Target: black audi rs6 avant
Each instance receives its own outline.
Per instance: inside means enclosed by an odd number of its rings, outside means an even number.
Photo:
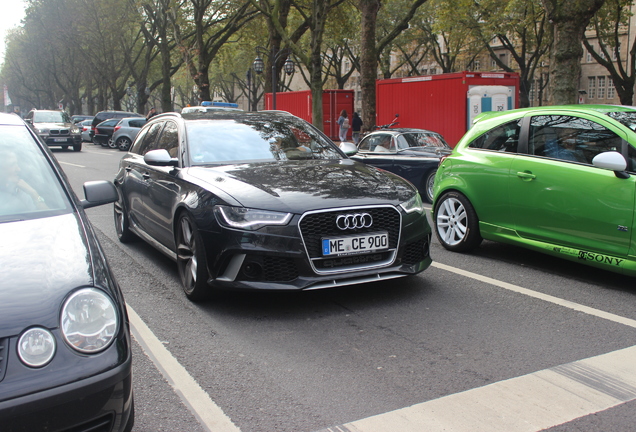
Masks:
[[[122,159],[115,181],[120,197],[115,206],[115,222],[119,238],[123,243],[138,236],[176,261],[186,295],[192,300],[199,300],[214,289],[308,290],[384,280],[417,274],[430,266],[429,248],[431,233],[418,191],[412,184],[393,174],[351,160],[321,132],[307,122],[288,113],[277,111],[267,112],[213,111],[190,113],[168,113],[154,117],[139,133],[129,152]]]

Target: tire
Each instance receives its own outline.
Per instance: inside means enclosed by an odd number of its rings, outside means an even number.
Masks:
[[[426,178],[423,185],[423,189],[425,193],[423,197],[427,202],[432,203],[433,201],[433,188],[436,172],[437,174],[437,169],[434,169],[434,170],[430,172],[428,176]]]
[[[442,246],[448,250],[458,252],[464,252],[472,250],[479,246],[482,240],[479,230],[479,223],[477,215],[470,201],[463,194],[453,191],[445,193],[441,196],[436,204],[434,215],[435,228],[436,234]]]
[[[117,139],[116,143],[116,147],[121,151],[128,151],[132,143],[130,139],[126,137],[121,137]]]
[[[112,149],[118,148],[117,147],[112,137],[112,135],[108,140],[107,142],[107,146]]]
[[[184,212],[179,218],[176,228],[177,262],[178,269],[184,292],[190,301],[197,301],[205,299],[208,295],[209,287],[207,283],[208,277],[204,248],[202,238],[191,216]]]
[[[114,204],[114,219],[116,231],[117,236],[120,242],[125,243],[131,242],[136,239],[135,235],[130,229],[129,220],[123,202],[123,198],[121,197],[121,193],[119,193],[120,197]]]
[[[73,151],[77,152],[81,151],[82,147],[82,143],[81,142],[77,144],[74,144],[73,147]]]

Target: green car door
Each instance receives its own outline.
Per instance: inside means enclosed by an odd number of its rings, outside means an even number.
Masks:
[[[582,259],[593,259],[596,253],[614,256],[627,256],[630,246],[634,214],[635,188],[636,177],[620,178],[612,171],[592,166],[592,160],[596,155],[606,151],[617,151],[626,155],[625,133],[598,119],[559,115],[543,115],[531,117],[526,156],[521,154],[511,163],[509,197],[510,209],[518,235],[524,238],[591,252],[590,256],[578,256]],[[616,265],[609,256],[604,258],[607,264]]]

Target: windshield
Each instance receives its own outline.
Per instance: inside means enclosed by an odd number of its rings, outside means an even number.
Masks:
[[[62,111],[44,111],[42,112],[35,112],[34,114],[33,121],[37,123],[71,123],[70,119],[67,113]]]
[[[5,125],[0,127],[0,223],[10,221],[39,218],[62,214],[71,211],[71,207],[55,173],[37,144],[24,126],[11,126]]]
[[[302,120],[291,118],[273,119],[261,117],[262,118],[245,118],[214,120],[198,120],[186,122],[187,138],[191,165],[198,165],[255,161],[267,161],[311,159],[339,159],[344,158],[331,142]]]
[[[620,112],[611,112],[605,113],[610,117],[615,120],[621,123],[629,128],[633,131],[636,131],[636,112],[626,112],[622,111]]]

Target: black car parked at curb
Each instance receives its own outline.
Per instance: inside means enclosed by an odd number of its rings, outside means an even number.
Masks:
[[[0,261],[3,267],[0,282],[0,428],[1,432],[34,431],[103,431],[130,432],[134,422],[130,328],[123,297],[84,209],[117,201],[117,191],[110,181],[88,182],[84,184],[85,200],[80,201],[73,192],[60,166],[50,151],[18,116],[0,113]]]
[[[115,207],[116,234],[123,243],[138,236],[176,261],[185,293],[192,301],[203,298],[214,289],[255,290],[304,290],[336,287],[415,275],[430,266],[429,248],[431,232],[419,193],[413,185],[397,176],[351,160],[321,132],[305,121],[284,112],[213,111],[181,114],[169,113],[154,117],[142,128],[129,152],[122,159],[114,182],[121,196]]]

